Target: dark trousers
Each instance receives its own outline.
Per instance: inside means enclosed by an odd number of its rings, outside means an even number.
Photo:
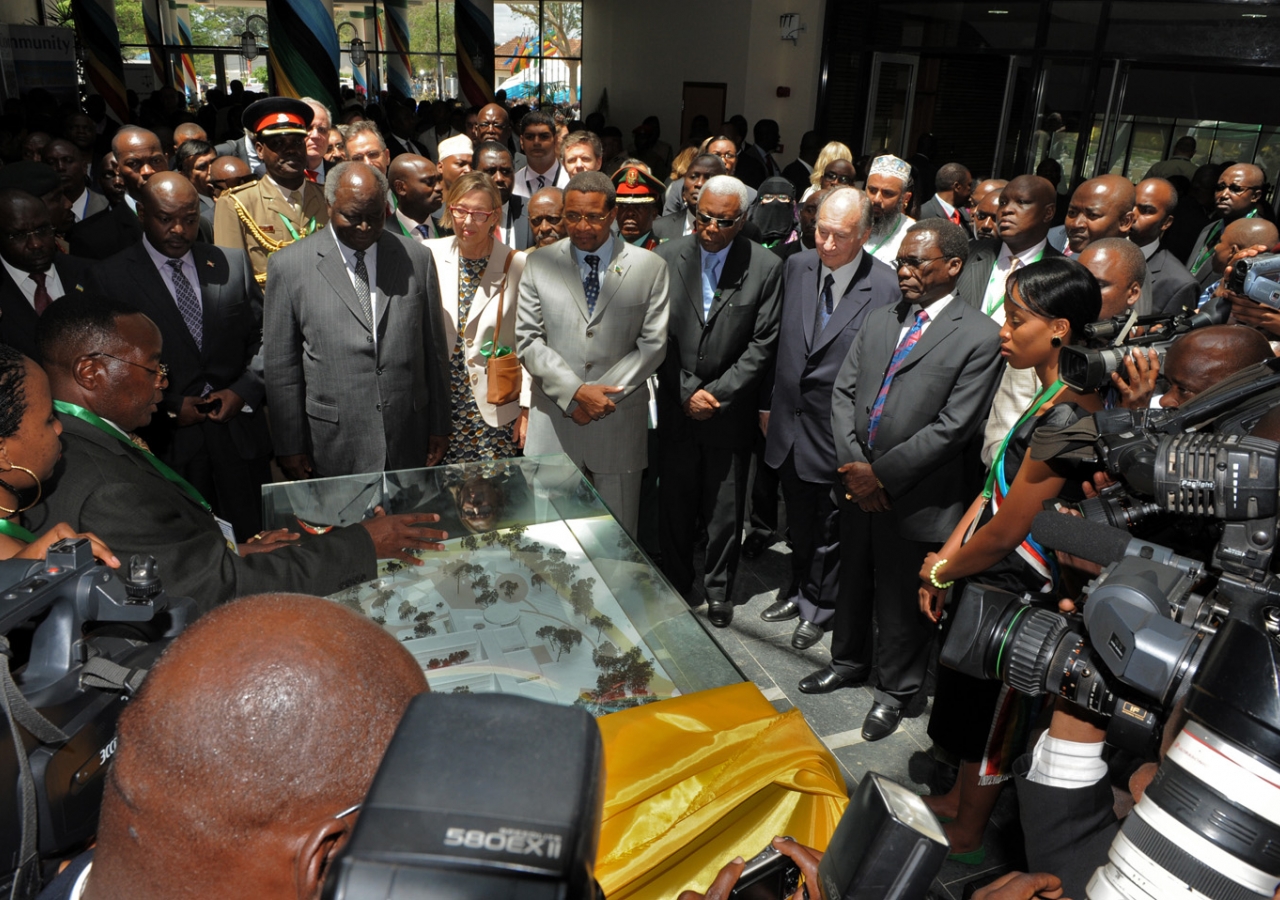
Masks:
[[[839,516],[832,482],[816,483],[803,480],[796,473],[793,454],[789,454],[777,472],[782,488],[792,549],[793,583],[798,585],[791,598],[799,606],[801,618],[812,623],[825,626],[835,614],[840,575]]]
[[[779,477],[775,471],[764,462],[765,442],[764,435],[757,431],[751,460],[748,517],[746,525],[746,537],[758,533],[765,539],[778,535],[778,501]]]
[[[694,575],[693,552],[700,521],[706,529],[707,537],[703,583],[707,601],[730,601],[740,552],[740,537],[744,518],[749,454],[739,450],[712,446],[696,441],[669,441],[664,446],[659,480],[662,569],[676,589],[686,594],[692,587]]]
[[[175,430],[170,444],[160,456],[200,492],[213,508],[215,514],[231,523],[238,542],[243,542],[262,530],[262,510],[261,487],[271,481],[270,456],[248,459],[242,458],[225,424],[213,422],[205,422]]]
[[[877,677],[874,700],[893,707],[905,706],[924,684],[935,627],[919,609],[917,576],[926,554],[939,548],[939,543],[913,541],[900,537],[889,513],[866,513],[841,494],[839,531],[841,566],[840,596],[835,610],[832,643],[832,669],[842,674],[876,661]]]

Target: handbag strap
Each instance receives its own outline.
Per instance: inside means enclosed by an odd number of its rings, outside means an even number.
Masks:
[[[505,301],[505,289],[507,285],[508,274],[511,263],[516,251],[510,249],[505,261],[503,271],[503,276],[500,288],[497,316],[493,339],[493,345],[496,351],[498,344],[502,320],[503,308]]]

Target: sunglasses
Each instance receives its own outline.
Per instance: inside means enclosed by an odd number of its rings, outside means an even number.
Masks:
[[[727,229],[732,227],[740,221],[742,217],[741,214],[733,218],[717,218],[698,212],[695,219],[702,225],[707,226],[713,223],[720,229]]]

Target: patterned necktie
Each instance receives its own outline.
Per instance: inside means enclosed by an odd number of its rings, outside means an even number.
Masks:
[[[51,295],[48,292],[46,285],[46,278],[47,276],[45,272],[32,272],[29,277],[36,283],[36,289],[34,293],[33,302],[34,310],[38,316],[42,314],[52,301]]]
[[[891,359],[879,391],[873,404],[868,423],[868,447],[873,446],[884,405],[894,376],[919,339],[924,325],[928,320],[928,313],[922,309],[916,315],[915,321],[899,343]]]
[[[593,316],[599,293],[599,287],[598,266],[601,259],[596,255],[588,255],[584,258],[590,267],[590,272],[583,281],[584,292],[586,297],[589,316]]]
[[[373,315],[370,291],[369,277],[365,262],[365,250],[358,250],[354,252],[355,262],[354,272],[355,276],[355,288],[360,305],[367,322],[372,330],[373,324]]]
[[[704,316],[704,323],[709,317],[711,308],[714,301],[717,281],[716,270],[719,262],[715,256],[709,254],[705,256],[702,274],[703,308]]]
[[[834,301],[833,292],[834,278],[833,274],[828,274],[824,282],[817,311],[817,332],[815,336],[820,335],[825,328],[834,310]]]
[[[545,176],[541,174],[537,176],[538,186],[540,189],[546,186]]]
[[[203,321],[201,305],[190,282],[182,271],[182,261],[177,259],[169,259],[166,264],[171,268],[176,304],[181,315],[198,348],[203,350]]]

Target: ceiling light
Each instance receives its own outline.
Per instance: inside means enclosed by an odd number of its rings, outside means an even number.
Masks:
[[[1242,17],[1254,19],[1258,19],[1267,18],[1267,14],[1251,13],[1242,13]]]
[[[1005,9],[989,9],[987,14],[998,15],[1005,15],[1009,13],[1009,10]]]

